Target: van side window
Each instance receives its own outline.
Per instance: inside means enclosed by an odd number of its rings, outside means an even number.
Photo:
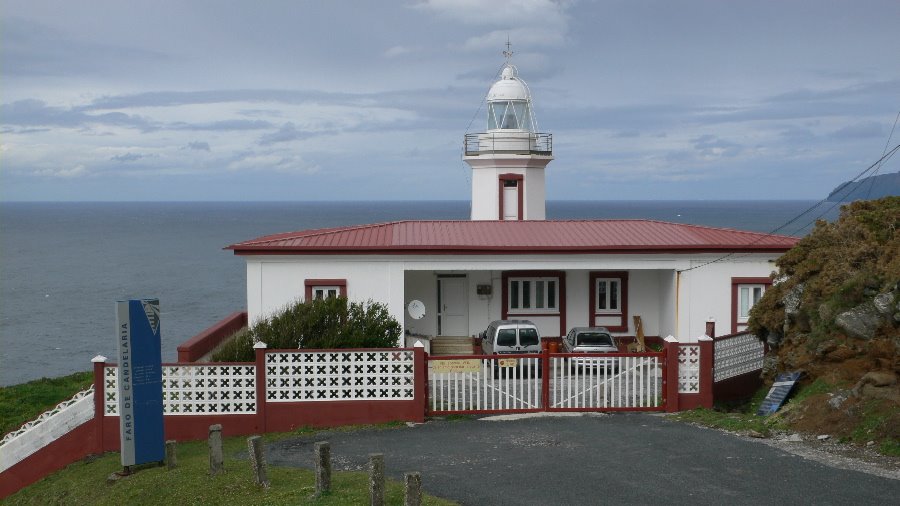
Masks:
[[[530,328],[523,328],[519,330],[519,341],[521,346],[525,346],[536,345],[540,344],[540,340],[536,329]]]
[[[516,329],[500,329],[497,333],[497,346],[516,346]]]

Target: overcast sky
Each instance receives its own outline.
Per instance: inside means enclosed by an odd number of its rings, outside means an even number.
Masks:
[[[504,61],[501,52],[509,36],[519,73],[532,89],[540,131],[553,133],[554,160],[547,170],[549,199],[818,199],[880,157],[900,105],[900,1],[562,1],[531,0],[333,1],[2,1],[0,16],[0,199],[9,200],[194,200],[469,199],[470,169],[460,160],[463,134],[486,129],[483,98]],[[881,168],[883,173],[900,170],[900,155]]]

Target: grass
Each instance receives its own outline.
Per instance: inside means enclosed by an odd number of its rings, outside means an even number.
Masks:
[[[54,407],[59,403],[70,398],[76,393],[89,387],[93,380],[93,372],[80,372],[71,375],[57,378],[44,378],[26,383],[5,387],[0,387],[0,433],[5,434],[18,429],[21,425],[36,418],[42,413]]]
[[[170,471],[163,467],[147,467],[113,484],[106,484],[106,477],[121,469],[119,453],[109,453],[96,459],[78,462],[7,498],[4,504],[84,504],[101,505],[140,504],[231,504],[254,505],[304,504],[315,505],[351,505],[368,503],[368,474],[364,472],[334,472],[332,476],[332,491],[315,499],[315,479],[312,470],[269,466],[268,471],[271,487],[267,490],[256,485],[252,479],[249,460],[236,458],[238,454],[246,449],[246,437],[225,438],[224,444],[226,473],[216,476],[208,476],[208,451],[205,441],[179,443],[177,451],[178,467]],[[403,487],[401,483],[388,480],[385,504],[403,504]],[[423,505],[451,505],[456,503],[431,496],[423,496]],[[274,439],[266,435],[265,440]]]
[[[782,423],[778,418],[756,416],[756,411],[768,392],[768,388],[761,388],[756,392],[751,400],[744,404],[731,408],[719,406],[713,409],[700,408],[671,415],[675,419],[723,429],[735,432],[743,432],[754,431],[763,435],[769,435],[772,430],[782,429]]]

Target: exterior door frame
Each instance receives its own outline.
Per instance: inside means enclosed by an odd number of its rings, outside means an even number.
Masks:
[[[466,274],[451,274],[443,275],[439,274],[437,277],[437,307],[436,316],[437,320],[436,325],[437,331],[437,335],[462,336],[468,335],[468,278]],[[445,307],[447,302],[444,290],[445,286],[444,283],[449,281],[456,282],[461,282],[463,295],[459,314],[454,316],[464,316],[464,329],[462,333],[453,332],[448,334],[445,330],[444,326]]]

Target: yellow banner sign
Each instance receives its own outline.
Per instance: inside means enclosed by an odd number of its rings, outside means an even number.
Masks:
[[[459,359],[455,360],[436,360],[432,361],[432,371],[435,373],[451,373],[455,372],[460,373],[476,373],[481,372],[481,361],[478,359]]]
[[[506,358],[502,359],[498,359],[498,364],[500,368],[506,367],[508,368],[517,367],[518,363],[518,359],[514,358]]]

